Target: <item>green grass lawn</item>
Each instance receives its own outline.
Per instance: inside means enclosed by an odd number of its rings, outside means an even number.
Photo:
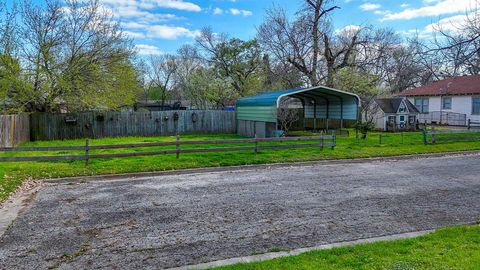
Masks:
[[[332,159],[339,159],[386,156],[453,151],[480,150],[480,141],[445,142],[434,145],[423,145],[421,133],[389,134],[382,134],[382,144],[380,144],[379,133],[370,133],[366,140],[356,140],[352,131],[349,137],[338,137],[336,150],[326,148],[322,151],[317,147],[296,149],[262,150],[255,156],[252,151],[218,152],[181,154],[180,159],[176,159],[175,155],[166,155],[104,159],[91,159],[89,167],[85,167],[83,161],[29,162],[6,162],[0,163],[0,201],[4,200],[14,189],[26,179],[35,179],[87,175],[125,173],[133,172],[158,171],[189,168],[285,162],[293,162]],[[90,145],[170,141],[174,141],[176,137],[125,137],[121,138],[113,138],[95,139],[90,141]],[[20,146],[81,146],[85,144],[85,140],[65,140],[63,141],[45,141],[24,143]],[[84,154],[80,151],[60,151],[58,152],[12,152],[0,153],[0,156],[47,155]],[[180,138],[186,140],[228,139],[240,138],[236,135],[185,135]],[[137,151],[147,151],[163,149],[175,149],[173,147],[138,148],[91,151],[91,154],[100,153],[113,153]],[[246,144],[230,144],[221,146],[244,145]],[[206,147],[206,146],[183,146],[181,147]],[[310,134],[302,133],[292,135],[312,135]],[[219,145],[209,145],[208,147],[219,147]]]
[[[273,270],[277,269],[286,270],[293,269],[297,270],[336,269],[390,269],[394,270],[447,269],[480,269],[480,225],[460,226],[445,228],[424,236],[409,239],[380,242],[308,252],[297,256],[285,257],[267,261],[214,268],[216,270]]]

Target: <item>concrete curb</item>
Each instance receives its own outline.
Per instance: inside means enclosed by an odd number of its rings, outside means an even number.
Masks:
[[[338,159],[314,161],[282,163],[260,164],[232,166],[199,168],[175,170],[148,172],[117,174],[104,175],[84,176],[56,178],[42,179],[43,182],[52,184],[73,183],[79,182],[100,181],[107,181],[119,179],[125,180],[127,179],[132,180],[139,178],[176,175],[183,175],[203,173],[224,172],[230,171],[249,170],[272,169],[290,167],[315,166],[346,164],[372,162],[380,162],[402,160],[428,158],[432,158],[458,156],[480,155],[480,151],[477,150],[473,151],[449,152],[405,155],[381,157],[346,159]]]
[[[42,188],[38,186],[26,191],[15,194],[1,204],[0,205],[0,239],[12,223],[22,212],[26,208],[30,205],[30,201],[34,199],[37,192]]]
[[[283,257],[298,255],[307,252],[326,249],[329,249],[337,247],[351,246],[381,241],[387,241],[405,239],[421,236],[434,232],[436,230],[427,230],[423,231],[419,231],[376,237],[335,243],[306,248],[301,248],[283,252],[274,252],[256,255],[234,258],[199,264],[172,268],[167,269],[170,270],[182,270],[205,269],[215,267],[231,265],[241,263],[259,262]]]

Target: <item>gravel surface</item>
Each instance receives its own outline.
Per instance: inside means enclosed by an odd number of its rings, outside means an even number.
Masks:
[[[96,269],[100,268],[119,269],[134,268],[149,269],[168,268],[266,252],[276,249],[290,249],[435,228],[449,225],[475,222],[480,216],[480,155],[416,159],[409,160],[329,165],[208,173],[174,176],[151,177],[134,180],[118,180],[72,184],[61,184],[45,186],[37,193],[36,197],[14,222],[0,240],[0,269]]]

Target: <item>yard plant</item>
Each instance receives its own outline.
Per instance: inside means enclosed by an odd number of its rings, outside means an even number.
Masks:
[[[285,257],[267,261],[245,264],[240,264],[216,268],[214,270],[271,270],[280,269],[284,270],[293,269],[301,270],[320,269],[435,269],[480,269],[480,225],[462,226],[445,228],[424,236],[410,239],[365,244],[310,252],[295,256]]]
[[[350,130],[350,136],[337,136],[337,147],[333,150],[326,148],[322,150],[318,147],[282,150],[259,150],[258,155],[254,155],[253,151],[240,151],[205,153],[183,153],[178,160],[175,155],[166,155],[104,159],[92,159],[86,168],[84,161],[28,162],[6,162],[0,163],[0,201],[5,200],[13,190],[27,179],[37,179],[76,176],[172,170],[191,168],[287,162],[376,157],[456,151],[480,150],[480,142],[474,140],[468,141],[451,141],[439,143],[432,145],[423,145],[422,134],[418,132],[401,134],[389,134],[373,132],[364,140],[356,140],[354,131]],[[132,137],[91,139],[89,145],[119,144],[149,142],[176,141],[174,135],[167,137]],[[76,140],[27,142],[19,146],[81,146],[85,144],[85,140],[80,139]],[[159,147],[99,150],[93,150],[89,154],[104,153],[138,152],[165,149],[174,149],[175,145],[166,147]],[[57,152],[1,152],[0,156],[39,155],[54,155],[83,154],[83,151],[59,151]],[[218,135],[189,135],[181,136],[181,140],[203,140],[240,138],[239,136],[230,134]],[[315,134],[302,132],[290,132],[291,136]],[[240,143],[236,144],[221,145],[226,147],[246,145]],[[219,147],[219,145],[203,145],[200,147]],[[184,147],[199,147],[194,145]]]

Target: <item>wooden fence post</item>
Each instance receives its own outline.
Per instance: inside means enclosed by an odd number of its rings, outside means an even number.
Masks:
[[[428,144],[427,137],[427,131],[425,126],[423,126],[422,131],[423,142],[426,146]]]
[[[320,149],[323,150],[324,146],[324,132],[322,129],[320,136],[321,136],[320,139]]]
[[[332,143],[333,141],[331,148],[333,151],[336,145],[336,139],[335,130],[332,130]]]
[[[435,144],[435,139],[436,141],[435,134],[435,127],[432,127],[432,133],[431,131],[432,137],[431,135],[432,139],[431,137],[432,143],[433,144]]]
[[[85,151],[85,166],[88,166],[89,162],[89,138],[86,138]]]
[[[180,143],[179,145],[180,138],[178,134],[176,136],[176,158],[179,159],[180,153]]]
[[[255,156],[257,155],[258,151],[258,145],[257,134],[255,134],[254,137],[254,144],[255,144],[254,148],[254,152]]]
[[[471,128],[471,119],[468,119],[468,123],[467,128],[469,131]]]

